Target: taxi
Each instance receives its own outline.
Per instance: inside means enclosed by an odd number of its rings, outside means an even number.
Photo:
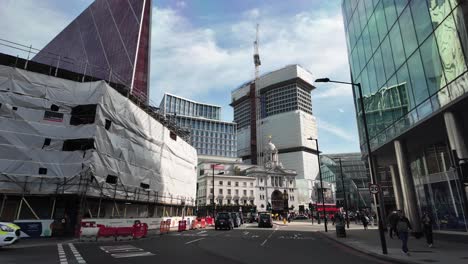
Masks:
[[[0,222],[0,247],[6,246],[10,245],[19,241],[20,237],[20,227],[10,222]]]

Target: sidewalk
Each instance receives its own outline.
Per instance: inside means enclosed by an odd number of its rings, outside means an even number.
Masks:
[[[326,237],[344,245],[367,254],[395,262],[402,263],[446,263],[455,264],[468,263],[468,245],[464,243],[452,242],[437,240],[435,235],[434,247],[430,248],[427,245],[424,237],[417,239],[411,236],[408,243],[410,251],[410,256],[404,255],[401,251],[401,241],[395,237],[392,239],[389,238],[388,233],[385,232],[388,252],[389,253],[383,256],[380,241],[379,232],[375,227],[364,231],[361,225],[350,224],[351,229],[346,229],[347,238],[337,238],[334,226],[330,228],[328,233],[321,233]]]
[[[79,239],[78,238],[70,237],[50,237],[46,238],[21,238],[19,242],[13,245],[7,247],[10,248],[26,248],[42,246],[46,246],[55,245],[59,243],[65,244],[68,243],[74,243],[79,241]]]

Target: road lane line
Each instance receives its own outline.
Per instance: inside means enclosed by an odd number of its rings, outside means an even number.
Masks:
[[[69,246],[75,258],[79,264],[86,264],[86,262],[82,257],[78,251],[72,243],[68,243]]]
[[[208,232],[206,231],[201,231],[196,234],[202,234]]]
[[[269,239],[265,239],[261,245],[261,246],[265,246],[264,245],[268,240]]]
[[[262,246],[264,246],[268,240],[269,239],[273,236],[272,235],[279,229],[275,229],[274,231],[270,233],[270,234],[261,245]]]
[[[59,256],[60,264],[68,264],[68,263],[65,252],[64,251],[63,246],[60,242],[58,245],[57,243],[58,252]]]
[[[196,239],[185,243],[186,244],[190,244],[204,239],[206,238],[198,238],[200,239]]]

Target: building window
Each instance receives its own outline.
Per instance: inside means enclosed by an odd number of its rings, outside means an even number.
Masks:
[[[239,182],[235,182],[235,186],[238,187],[239,186]]]
[[[214,193],[214,189],[212,188],[210,188],[210,193],[213,194]]]
[[[219,194],[223,194],[223,189],[219,189]]]
[[[243,182],[243,186],[247,186],[247,182]]]
[[[237,195],[239,195],[239,190],[237,188],[235,191],[236,196]]]
[[[219,185],[223,185],[223,181],[219,181]]]
[[[250,185],[252,188],[254,184],[253,183],[252,181],[250,184]]]
[[[251,197],[252,196],[254,195],[254,191],[252,189],[250,192]]]
[[[228,181],[227,184],[229,186],[231,186],[231,181]]]
[[[243,195],[246,196],[247,194],[247,190],[243,190]]]
[[[228,195],[231,195],[231,189],[228,189],[227,192]]]

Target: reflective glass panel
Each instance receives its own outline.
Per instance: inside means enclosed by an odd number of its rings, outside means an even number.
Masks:
[[[405,52],[407,57],[411,55],[412,53],[416,48],[418,46],[416,36],[414,29],[413,21],[411,17],[410,9],[406,8],[399,19],[399,23],[402,35],[402,39],[404,40],[404,44]]]
[[[395,71],[395,66],[394,66],[392,50],[390,45],[390,41],[388,37],[386,37],[382,43],[381,46],[382,55],[384,63],[385,71],[387,75],[388,76],[392,75]]]
[[[376,73],[378,88],[382,87],[386,80],[385,69],[384,71],[384,66],[380,50],[380,48],[378,48],[378,49],[374,55],[374,62]]]
[[[430,37],[421,45],[420,50],[425,72],[426,76],[426,80],[428,85],[428,90],[431,95],[437,92],[441,88],[445,85],[445,79],[443,75],[442,68],[440,62],[439,54],[437,46],[434,35],[430,35]]]
[[[422,43],[425,39],[432,31],[432,24],[431,18],[430,18],[426,1],[422,1],[418,0],[420,1],[411,1],[410,5],[414,21],[415,28],[419,43]]]
[[[388,28],[391,28],[392,26],[395,22],[397,17],[394,0],[383,0],[383,4],[385,12],[386,19]]]
[[[427,86],[424,73],[419,51],[417,50],[408,60],[408,67],[410,75],[412,87],[413,89],[413,93],[415,97],[415,102],[417,105],[429,97],[429,92],[428,94]]]
[[[387,25],[382,1],[380,1],[377,6],[375,10],[376,21],[379,34],[379,39],[380,41],[383,40],[383,39],[387,33]]]
[[[442,64],[444,72],[448,82],[452,81],[461,74],[466,71],[466,67],[465,60],[459,39],[457,33],[454,20],[452,16],[450,16],[436,29],[435,33],[439,49]]]
[[[394,60],[396,69],[397,67],[398,69],[402,63],[406,60],[404,50],[403,44],[400,33],[400,28],[398,23],[396,23],[389,33],[389,38],[391,43],[393,55]]]

